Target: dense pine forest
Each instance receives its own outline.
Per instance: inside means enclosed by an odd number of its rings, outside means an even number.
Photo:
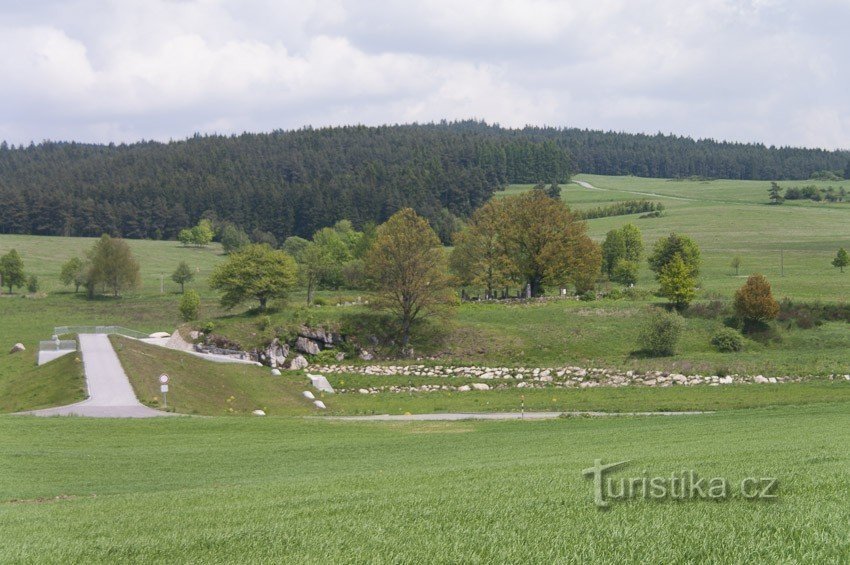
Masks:
[[[545,128],[508,129],[472,121],[453,123],[372,127],[358,126],[222,136],[198,136],[171,143],[147,142],[117,145],[47,142],[18,147],[0,144],[0,233],[95,236],[106,233],[132,238],[174,238],[180,230],[204,217],[232,222],[249,232],[273,234],[279,241],[290,235],[306,236],[345,217],[358,227],[368,222],[382,222],[399,209],[410,206],[429,219],[445,240],[460,218],[466,217],[501,187],[511,183],[566,182],[571,172],[662,177],[695,176],[740,179],[805,179],[819,170],[850,174],[850,152],[717,142],[665,135],[641,135],[571,129]]]

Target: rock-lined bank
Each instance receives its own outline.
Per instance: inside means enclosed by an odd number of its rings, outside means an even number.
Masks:
[[[659,387],[704,385],[715,386],[738,384],[774,384],[803,381],[813,377],[790,376],[776,377],[766,377],[762,375],[688,375],[658,371],[637,372],[595,368],[588,369],[576,367],[550,368],[493,368],[464,366],[386,365],[324,365],[310,367],[314,372],[325,374],[350,374],[395,377],[425,377],[450,379],[457,378],[491,381],[457,385],[450,384],[398,385],[391,384],[364,388],[337,388],[339,393],[375,394],[381,392],[416,392],[492,390],[502,390],[510,388],[581,388],[638,386]],[[827,378],[850,380],[850,375],[831,375]]]

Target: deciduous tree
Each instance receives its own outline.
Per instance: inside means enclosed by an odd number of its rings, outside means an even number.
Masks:
[[[688,266],[694,278],[698,277],[701,260],[700,251],[696,243],[690,237],[672,233],[668,236],[660,239],[654,245],[653,252],[648,258],[650,267],[656,274],[656,278],[660,279],[661,272],[664,267],[673,260],[676,255]]]
[[[500,200],[501,218],[499,236],[509,261],[512,278],[518,282],[530,285],[534,296],[541,294],[544,284],[563,285],[571,282],[578,287],[586,287],[589,281],[595,281],[599,274],[602,260],[599,248],[586,234],[586,224],[574,217],[563,201],[553,199],[542,190],[534,190]]]
[[[839,268],[843,274],[843,268],[850,264],[850,259],[846,250],[843,247],[838,250],[836,257],[833,259],[832,264],[835,267]]]
[[[465,228],[455,234],[453,250],[450,257],[450,267],[463,284],[481,286],[485,288],[488,295],[492,296],[495,290],[505,284],[510,278],[511,266],[500,237],[500,232],[503,220],[499,201],[491,200],[475,212]]]
[[[670,300],[675,307],[680,310],[687,306],[693,299],[695,295],[696,282],[691,269],[683,260],[679,254],[675,254],[673,259],[662,267],[659,277],[660,289],[661,294]]]
[[[734,307],[736,314],[745,322],[745,328],[750,328],[754,325],[775,319],[779,311],[779,303],[772,297],[771,285],[762,274],[754,274],[749,277],[744,285],[735,293]]]
[[[85,284],[86,276],[86,266],[84,261],[78,257],[73,257],[64,263],[61,269],[60,276],[60,281],[66,286],[75,285],[75,293],[79,292],[79,288]]]
[[[419,216],[409,207],[396,213],[378,228],[375,240],[365,259],[367,269],[374,281],[378,298],[372,303],[375,307],[388,311],[396,317],[400,325],[401,345],[406,348],[409,343],[412,329],[417,322],[432,316],[445,315],[456,302],[456,298],[451,290],[446,270],[445,255],[438,236],[423,218]]]
[[[297,266],[294,259],[284,251],[277,251],[264,244],[251,244],[230,255],[227,260],[216,267],[211,275],[210,284],[212,288],[223,292],[220,302],[226,308],[230,309],[248,300],[257,300],[262,311],[266,308],[269,300],[284,298],[297,282]]]
[[[93,293],[96,286],[101,285],[112,292],[113,296],[118,297],[123,291],[137,288],[140,284],[140,269],[139,265],[126,241],[120,238],[113,238],[108,235],[104,234],[93,246],[89,253],[89,270],[87,280],[90,297]]]
[[[181,261],[171,276],[171,280],[180,285],[181,290],[181,294],[184,293],[185,284],[191,282],[194,278],[194,274],[192,270],[185,261]]]
[[[0,278],[2,278],[2,284],[9,289],[10,295],[15,287],[20,288],[25,284],[24,265],[23,260],[14,248],[0,258]]]

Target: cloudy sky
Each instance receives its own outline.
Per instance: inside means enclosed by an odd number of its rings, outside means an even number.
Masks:
[[[183,138],[198,132],[227,133],[355,123],[372,124],[475,118],[510,126],[533,124],[666,133],[773,144],[850,148],[850,2],[846,0],[523,0],[338,1],[334,0],[0,0],[0,138],[16,144],[47,139],[104,142]]]

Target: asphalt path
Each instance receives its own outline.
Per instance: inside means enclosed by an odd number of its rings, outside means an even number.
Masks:
[[[79,338],[89,399],[75,404],[22,413],[40,416],[71,416],[129,418],[143,418],[176,415],[171,413],[159,411],[143,405],[139,402],[125,373],[107,335],[103,334],[80,334]]]

